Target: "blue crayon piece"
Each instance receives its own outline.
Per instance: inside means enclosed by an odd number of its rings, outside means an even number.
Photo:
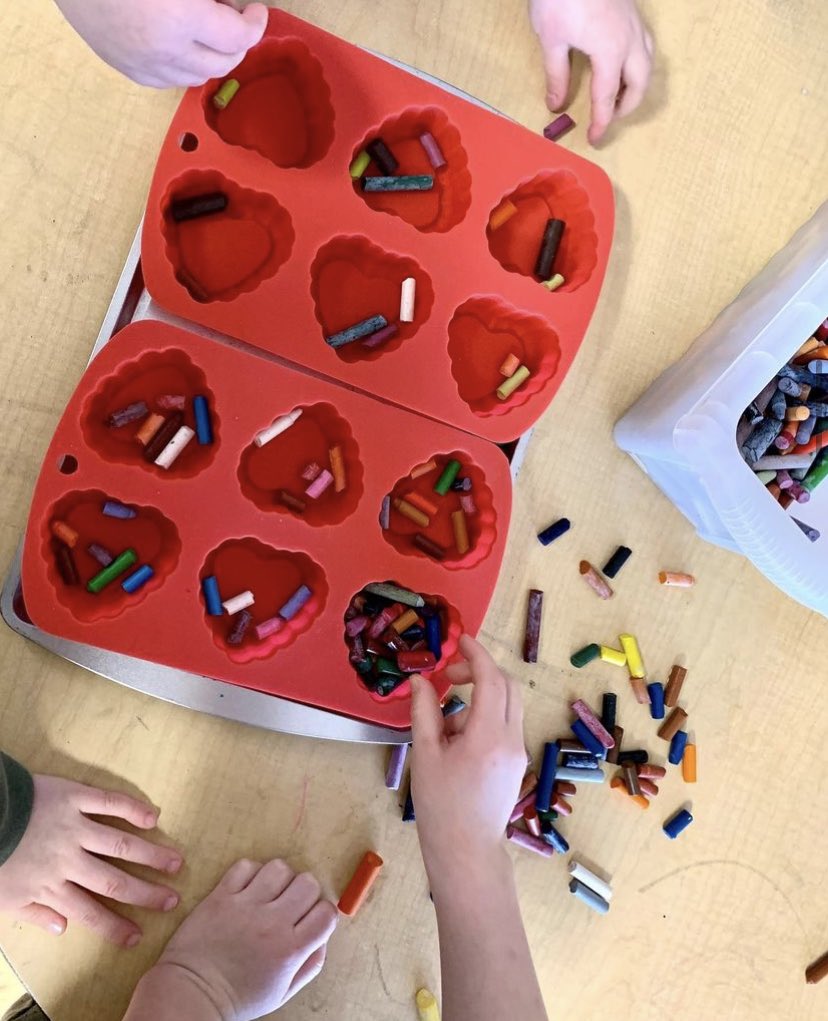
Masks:
[[[291,620],[302,608],[312,596],[312,592],[309,587],[305,585],[301,585],[281,608],[278,612],[278,616],[282,617],[286,621]]]
[[[421,640],[425,638],[425,631],[423,627],[415,624],[402,633],[402,637],[407,641],[413,643]]]
[[[688,733],[680,729],[674,736],[671,741],[669,750],[668,761],[672,764],[677,765],[681,763],[688,740]]]
[[[663,825],[663,831],[670,839],[674,839],[693,822],[693,816],[686,810],[682,809],[677,813]]]
[[[543,546],[547,546],[564,534],[570,529],[571,525],[569,519],[561,518],[540,532],[537,537]]]
[[[213,433],[211,419],[208,402],[206,397],[202,395],[196,395],[193,399],[193,408],[197,442],[202,445],[208,445],[213,443]]]
[[[223,616],[223,608],[217,578],[214,576],[208,576],[202,579],[201,585],[207,611],[208,615],[215,616]]]
[[[566,854],[569,850],[570,846],[564,837],[555,828],[550,821],[541,821],[541,839],[546,843],[553,847],[559,854]]]
[[[565,754],[563,763],[565,767],[580,769],[596,769],[600,768],[599,761],[592,755],[583,755],[572,753]]]
[[[557,742],[549,742],[545,744],[541,769],[536,792],[535,804],[537,812],[548,812],[551,806],[552,790],[554,784],[560,747]]]
[[[452,696],[449,700],[442,708],[442,714],[445,719],[461,712],[467,708],[467,704],[462,699],[457,696]]]
[[[609,903],[598,894],[576,879],[571,879],[569,886],[570,892],[598,913],[605,914],[609,911]]]
[[[415,813],[412,795],[410,787],[409,788],[402,812],[402,822],[408,822],[415,821]]]
[[[142,565],[122,581],[121,586],[126,593],[131,594],[137,591],[148,581],[154,576],[154,570],[148,565]]]
[[[137,512],[135,509],[114,500],[108,500],[103,503],[102,512],[105,516],[126,520],[136,518]]]
[[[663,719],[665,715],[664,686],[659,682],[654,682],[647,685],[650,701],[650,711],[652,719]]]
[[[604,759],[605,751],[604,747],[580,719],[576,719],[571,726],[571,730],[579,742],[593,755],[600,759]]]
[[[442,657],[442,636],[441,632],[442,626],[440,616],[435,614],[430,616],[425,616],[425,636],[426,644],[430,652],[432,652],[438,663]]]

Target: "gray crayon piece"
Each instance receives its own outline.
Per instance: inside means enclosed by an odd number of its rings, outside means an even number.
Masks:
[[[802,481],[808,473],[811,468],[807,467],[806,468],[794,469],[789,471],[790,476],[797,481]]]
[[[820,402],[812,402],[810,401],[805,403],[811,414],[817,417],[828,417],[828,403]]]
[[[744,414],[740,419],[737,426],[736,437],[737,446],[741,448],[751,434],[757,422],[752,421],[748,414]],[[762,416],[759,416],[759,423],[763,420]]]
[[[798,455],[792,454],[790,455],[768,455],[759,458],[752,466],[755,471],[770,470],[809,468],[817,454],[804,454]]]
[[[365,192],[384,192],[421,191],[432,190],[434,183],[434,175],[404,175],[402,176],[386,176],[366,177],[362,178],[362,187]]]
[[[810,414],[808,418],[800,423],[797,429],[795,440],[797,444],[805,444],[809,442],[814,431],[817,420],[815,414]]]
[[[802,388],[800,383],[793,379],[788,377],[783,376],[778,379],[777,384],[779,390],[788,395],[794,397],[799,397]]]
[[[749,420],[751,425],[755,425],[759,423],[764,416],[764,412],[760,410],[756,402],[752,402],[745,411],[744,417]]]
[[[782,430],[783,421],[772,418],[768,418],[756,426],[748,439],[743,445],[741,449],[744,458],[751,467],[762,457]]]
[[[785,418],[785,414],[787,407],[787,399],[786,395],[781,389],[777,389],[770,402],[768,411],[769,415],[775,419],[782,420]]]
[[[779,380],[775,378],[769,381],[753,402],[762,414],[766,412],[768,405],[778,386]]]
[[[572,879],[569,884],[570,892],[574,894],[577,898],[586,904],[599,914],[606,914],[609,910],[609,903],[603,899],[600,895],[576,879]]]
[[[376,315],[351,326],[346,329],[325,338],[327,344],[335,349],[374,333],[388,325],[386,318],[381,315]]]
[[[786,365],[779,370],[779,376],[793,379],[800,383],[805,383],[815,387],[820,387],[825,385],[825,381],[818,376],[806,369],[794,366]]]
[[[812,542],[816,542],[820,537],[820,532],[816,529],[806,524],[795,517],[791,516],[793,520],[796,524],[808,538]]]

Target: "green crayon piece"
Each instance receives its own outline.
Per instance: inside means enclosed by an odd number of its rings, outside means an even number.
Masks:
[[[434,487],[434,491],[441,495],[446,495],[457,476],[461,467],[460,462],[456,460],[449,460]]]
[[[107,566],[89,580],[87,584],[88,591],[96,594],[135,564],[138,559],[135,550],[127,549]]]
[[[569,659],[573,667],[580,668],[600,657],[600,645],[592,643],[574,653]]]

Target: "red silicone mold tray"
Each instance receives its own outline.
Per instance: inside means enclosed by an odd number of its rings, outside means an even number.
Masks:
[[[552,400],[582,341],[599,294],[611,243],[614,209],[611,184],[601,169],[509,120],[481,108],[283,12],[273,10],[265,38],[232,74],[242,86],[224,111],[212,104],[218,81],[185,94],[163,146],[149,196],[142,242],[143,271],[149,292],[166,309],[404,407],[497,442],[514,439],[534,423]],[[438,141],[447,161],[428,193],[366,194],[349,178],[349,163],[367,140],[380,134],[400,159],[401,173],[433,172],[417,138],[426,130]],[[417,278],[416,316],[388,344],[372,350],[357,343],[333,350],[323,338],[375,313],[396,319],[400,284],[407,275]],[[555,217],[568,223],[556,265],[567,282],[551,294],[531,274],[546,219]],[[173,223],[170,200],[214,190],[228,194],[227,210],[204,219]],[[531,380],[504,402],[495,397],[501,361],[514,352],[532,372]],[[490,214],[507,198],[517,211],[502,227],[490,229]]]
[[[399,728],[411,724],[407,684],[385,699],[366,690],[349,662],[343,619],[353,595],[369,582],[389,580],[434,598],[444,607],[443,666],[453,656],[461,629],[476,634],[482,622],[501,564],[511,508],[511,481],[505,456],[492,443],[260,356],[161,323],[146,321],[127,326],[101,351],[84,374],[56,430],[37,483],[24,547],[22,579],[28,613],[35,624],[52,634]],[[377,519],[384,494],[402,490],[429,493],[435,477],[405,486],[407,473],[435,456],[439,464],[456,457],[473,480],[479,511],[470,530],[467,556],[439,562],[411,550],[405,521],[395,519],[384,534]],[[154,400],[162,392],[207,395],[214,425],[214,444],[199,449],[193,441],[167,473],[133,456],[134,427],[116,437],[104,421],[120,401]],[[270,618],[299,586],[306,583],[314,594],[289,624],[265,640],[227,644],[229,618],[207,616],[199,580],[214,573],[225,598],[249,587],[255,594],[254,622]],[[309,514],[297,516],[273,501],[271,491],[289,484],[305,463],[321,460],[333,443],[342,449],[348,488],[322,496]],[[85,550],[93,541],[117,554],[130,546],[156,573],[135,595],[126,595],[117,580],[99,595],[88,594],[84,584],[100,567]],[[67,587],[55,567],[50,528],[58,518],[80,534],[74,554],[82,584]],[[304,410],[296,425],[260,449],[252,438],[275,419],[300,407]],[[103,517],[99,507],[108,498],[136,509],[132,520]],[[450,543],[445,516],[434,519],[432,538]],[[433,675],[440,696],[450,685],[442,670]],[[452,510],[459,494],[451,491],[444,499]]]

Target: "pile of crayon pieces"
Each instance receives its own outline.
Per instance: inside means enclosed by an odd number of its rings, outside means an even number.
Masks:
[[[364,192],[415,192],[431,190],[434,186],[435,174],[398,174],[400,162],[386,143],[381,137],[375,137],[370,141],[357,153],[349,167],[349,173],[354,184],[359,183]],[[448,164],[437,141],[430,132],[424,131],[418,137],[424,152],[435,173],[445,169]],[[372,169],[380,173],[368,173]]]
[[[186,425],[184,421],[188,398],[179,394],[161,394],[154,399],[155,410],[151,412],[146,400],[139,400],[111,412],[105,421],[109,428],[120,430],[132,425],[138,426],[134,434],[135,442],[143,448],[143,458],[166,471],[176,462],[195,437],[199,445],[209,445],[214,442],[212,422],[208,399],[203,395],[195,395],[192,400],[192,412],[195,428]]]
[[[227,616],[230,620],[226,641],[230,646],[240,646],[254,636],[257,641],[261,642],[282,630],[287,622],[293,619],[311,600],[314,592],[303,583],[279,609],[275,615],[265,617],[255,624],[252,609],[256,603],[254,592],[248,589],[229,597],[222,597],[216,575],[206,575],[201,580],[201,588],[207,615],[217,617]]]
[[[384,315],[376,314],[325,337],[326,343],[336,350],[359,341],[364,349],[373,349],[380,347],[399,333],[399,324],[389,322]],[[405,277],[401,283],[399,317],[399,323],[409,323],[415,320],[416,292],[416,277]]]

